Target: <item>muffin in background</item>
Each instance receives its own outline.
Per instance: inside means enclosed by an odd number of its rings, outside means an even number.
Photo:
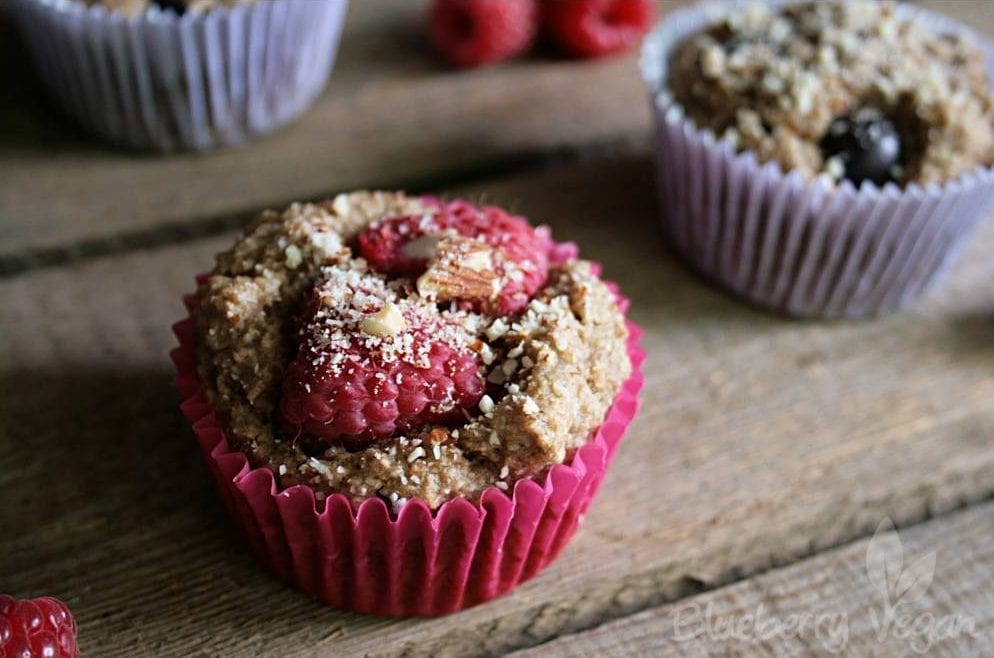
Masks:
[[[241,144],[248,139],[274,131],[299,116],[323,90],[333,65],[347,9],[347,0],[104,0],[13,0],[10,4],[37,71],[46,89],[75,121],[114,144],[161,151],[204,150]]]
[[[74,0],[90,6],[101,6],[110,11],[121,11],[128,15],[135,15],[156,8],[173,10],[178,14],[189,12],[203,12],[221,8],[230,8],[242,5],[254,5],[259,0]]]
[[[918,8],[883,1],[750,3],[706,3],[671,13],[644,43],[641,63],[655,118],[658,184],[667,234],[674,248],[691,266],[722,287],[758,305],[792,315],[814,317],[866,317],[898,308],[932,287],[994,204],[994,103],[990,88],[991,45],[954,21]]]

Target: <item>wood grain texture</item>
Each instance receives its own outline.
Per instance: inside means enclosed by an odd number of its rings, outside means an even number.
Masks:
[[[351,4],[341,51],[326,92],[309,112],[285,130],[236,150],[162,157],[111,149],[77,132],[44,98],[25,65],[26,55],[18,48],[9,24],[1,34],[0,82],[8,93],[0,108],[0,256],[70,244],[163,225],[195,224],[220,215],[247,215],[266,205],[310,198],[360,186],[423,186],[440,179],[542,159],[596,145],[647,144],[650,127],[647,103],[633,54],[595,62],[574,62],[541,55],[482,70],[460,72],[451,70],[427,47],[424,16],[427,0],[355,0]]]
[[[989,656],[994,654],[994,592],[991,587],[991,565],[994,561],[994,503],[988,503],[902,531],[882,534],[752,578],[669,605],[660,606],[580,634],[564,637],[534,648],[513,653],[509,658],[629,658],[648,655],[658,658],[730,656],[797,658],[812,656],[904,656],[918,654],[933,656]],[[934,577],[924,568],[922,582],[927,585],[922,598],[912,601],[914,592],[898,595],[876,589],[868,573],[880,574],[880,570],[868,564],[868,555],[878,546],[897,575],[917,564],[928,565],[930,553],[934,556]],[[887,617],[888,605],[894,616]]]
[[[644,406],[577,538],[553,566],[509,597],[442,619],[393,621],[359,617],[330,610],[284,587],[255,564],[224,518],[170,387],[169,324],[181,315],[180,296],[231,235],[29,273],[0,284],[0,490],[6,493],[0,512],[0,589],[23,595],[52,594],[67,598],[80,619],[84,652],[96,656],[191,655],[471,655],[528,646],[787,562],[870,533],[884,514],[905,525],[993,495],[994,458],[994,261],[994,224],[988,223],[943,287],[909,312],[868,323],[799,323],[754,312],[705,286],[665,253],[658,233],[650,161],[635,158],[570,166],[453,191],[498,202],[553,226],[557,236],[574,238],[634,300],[634,318],[645,326],[649,356]]]

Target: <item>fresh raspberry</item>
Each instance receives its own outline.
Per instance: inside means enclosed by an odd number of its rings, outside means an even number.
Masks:
[[[655,3],[651,0],[542,0],[542,20],[544,30],[552,42],[570,56],[587,58],[598,57],[626,50],[635,45],[647,32],[655,19]]]
[[[552,245],[547,229],[534,229],[524,218],[512,215],[497,207],[489,206],[478,208],[463,199],[447,203],[438,202],[435,211],[429,214],[391,218],[373,224],[358,237],[359,251],[375,270],[394,276],[414,277],[424,272],[432,255],[430,240],[426,245],[424,239],[450,232],[478,240],[492,247],[501,256],[493,262],[500,282],[493,300],[467,299],[465,306],[473,310],[502,315],[518,312],[526,306],[530,298],[545,282],[548,272],[548,255]]]
[[[516,56],[527,50],[534,38],[537,30],[538,14],[534,0],[435,0],[431,8],[430,19],[430,36],[435,48],[457,67],[468,68],[490,64]]]
[[[17,600],[7,595],[0,595],[0,658],[30,658],[37,657],[66,658],[79,658],[76,638],[77,626],[67,606],[58,599],[45,597],[28,600]]]
[[[484,392],[481,359],[473,349],[476,339],[466,328],[467,318],[462,312],[441,312],[423,300],[402,298],[401,281],[388,284],[382,276],[353,269],[327,268],[325,279],[316,286],[304,314],[299,349],[284,378],[280,411],[283,422],[293,436],[323,448],[340,443],[350,450],[362,449],[378,440],[426,424],[452,424],[464,419],[463,411],[476,406]]]

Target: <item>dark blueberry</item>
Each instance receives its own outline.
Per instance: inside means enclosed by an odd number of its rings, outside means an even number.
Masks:
[[[186,10],[186,2],[183,0],[153,0],[155,4],[164,10],[171,9],[175,11],[177,15],[183,15]]]
[[[893,123],[876,110],[865,109],[851,115],[839,117],[833,120],[819,145],[825,159],[836,157],[842,162],[844,170],[843,176],[858,185],[866,179],[879,185],[896,180],[895,171],[902,163],[902,147],[900,135]]]

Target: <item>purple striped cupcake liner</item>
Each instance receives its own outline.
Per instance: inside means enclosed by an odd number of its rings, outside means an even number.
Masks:
[[[657,184],[665,233],[675,251],[694,269],[722,288],[758,306],[799,317],[826,318],[862,318],[896,310],[920,296],[938,282],[968,242],[977,227],[994,212],[994,167],[980,167],[944,185],[875,185],[866,181],[858,187],[845,180],[837,184],[824,176],[810,180],[797,171],[784,172],[777,163],[761,163],[752,152],[739,153],[731,143],[706,130],[698,130],[666,88],[669,54],[685,39],[721,17],[736,3],[706,3],[673,12],[646,38],[640,59],[654,117]],[[984,49],[994,72],[994,47],[956,22],[928,11],[901,5],[899,12],[925,15],[936,31],[970,33],[975,43]]]
[[[183,14],[154,7],[133,17],[71,0],[11,0],[10,5],[42,83],[68,114],[87,129],[117,144],[162,151],[189,150],[201,151],[239,144],[254,136],[269,133],[299,116],[323,90],[333,65],[347,9],[347,0],[260,0],[254,4]]]

